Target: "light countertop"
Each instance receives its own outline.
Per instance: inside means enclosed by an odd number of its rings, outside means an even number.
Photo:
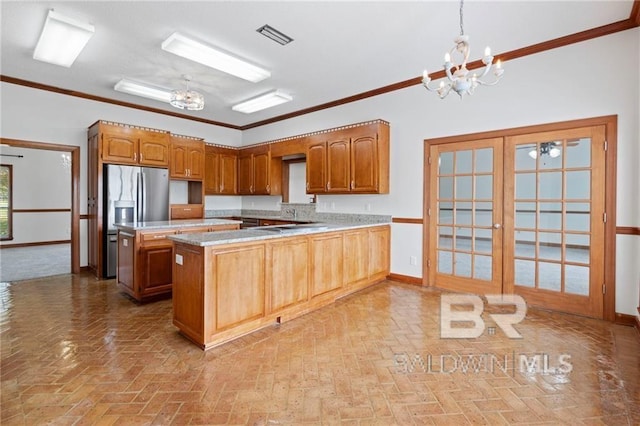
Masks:
[[[114,226],[119,230],[127,230],[131,231],[165,229],[176,229],[203,226],[226,225],[242,224],[242,222],[237,220],[221,219],[216,219],[213,218],[209,219],[194,219],[174,220],[162,221],[140,222],[134,222],[118,224]]]
[[[325,223],[314,223],[307,225],[295,225],[291,228],[287,228],[283,230],[277,229],[287,226],[274,226],[249,228],[232,231],[225,231],[202,233],[196,233],[173,235],[166,237],[176,242],[202,247],[207,246],[256,241],[277,238],[283,238],[328,232],[380,226],[386,224],[378,223],[373,224]]]

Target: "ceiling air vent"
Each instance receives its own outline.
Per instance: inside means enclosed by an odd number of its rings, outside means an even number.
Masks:
[[[265,25],[256,30],[256,31],[263,35],[280,44],[285,45],[293,41],[293,39],[272,27],[268,25]]]

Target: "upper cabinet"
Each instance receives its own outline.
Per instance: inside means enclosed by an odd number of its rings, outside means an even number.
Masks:
[[[101,159],[103,163],[130,164],[163,167],[169,167],[169,156],[170,134],[163,131],[98,122],[101,151]]]
[[[385,122],[379,121],[363,125],[350,127],[312,136],[308,142],[306,159],[307,165],[307,193],[313,194],[324,193],[389,193],[389,125]]]
[[[238,193],[237,187],[238,177],[238,157],[237,150],[223,148],[210,145],[205,145],[205,186],[204,190],[206,195],[234,195]]]
[[[282,162],[281,158],[272,158],[269,145],[262,145],[255,147],[241,149],[238,156],[238,193],[241,195],[276,195],[281,194],[282,166]]]
[[[205,172],[205,147],[203,139],[171,135],[171,148],[170,175],[171,179],[179,179],[197,181],[203,181]]]

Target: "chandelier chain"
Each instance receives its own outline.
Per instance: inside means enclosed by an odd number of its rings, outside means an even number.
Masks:
[[[460,17],[460,35],[462,36],[464,35],[463,20],[463,1],[465,0],[461,0],[460,3],[460,7],[459,11]]]

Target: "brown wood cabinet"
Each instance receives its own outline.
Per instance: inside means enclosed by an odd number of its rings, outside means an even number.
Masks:
[[[170,207],[170,220],[183,219],[200,219],[204,218],[204,204],[172,204]]]
[[[238,181],[238,152],[235,150],[205,145],[205,185],[204,190],[206,195],[234,195],[238,193],[237,187]]]
[[[137,301],[144,302],[171,296],[173,279],[172,272],[174,262],[173,255],[173,243],[167,236],[183,233],[198,232],[212,232],[217,231],[239,229],[239,225],[235,224],[219,225],[190,226],[177,229],[171,228],[156,230],[120,230],[118,234],[118,256],[117,283],[119,288]]]
[[[333,302],[339,298],[384,279],[389,272],[389,224],[342,231],[330,231],[300,236],[283,237],[257,241],[200,247],[175,241],[173,277],[173,322],[183,334],[202,348],[209,348],[256,330],[267,325],[292,319]]]
[[[281,194],[282,166],[282,162],[281,158],[272,158],[268,144],[256,147],[241,149],[238,156],[238,193],[241,195],[276,195]]]
[[[142,129],[131,126],[118,125],[99,123],[99,128],[101,143],[101,158],[104,163],[125,164],[135,164],[148,166],[165,167],[169,167],[169,148],[170,136],[168,132],[149,129]]]
[[[356,126],[316,135],[310,138],[307,149],[307,193],[389,193],[389,126],[381,121],[360,126]]]
[[[205,163],[205,149],[204,140],[200,139],[173,135],[171,136],[170,177],[173,179],[200,181],[204,179]]]

